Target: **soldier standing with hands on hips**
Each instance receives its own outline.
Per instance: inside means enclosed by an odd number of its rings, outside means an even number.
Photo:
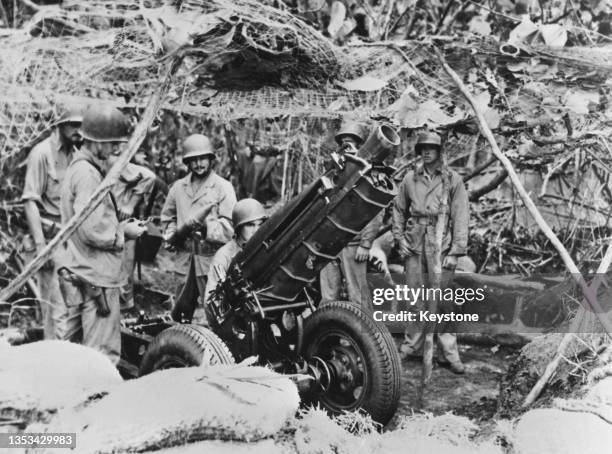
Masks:
[[[125,239],[135,239],[147,230],[139,221],[120,221],[117,206],[113,194],[109,192],[97,207],[82,223],[64,245],[59,266],[59,281],[64,301],[64,310],[59,323],[59,329],[62,339],[78,342],[99,350],[108,356],[115,365],[119,361],[121,349],[120,320],[120,287],[126,282],[121,268]],[[60,208],[62,223],[65,223],[90,202],[91,197],[101,184],[110,166],[108,159],[112,152],[129,139],[130,129],[128,118],[115,108],[92,105],[85,110],[80,133],[84,140],[81,149],[77,152],[66,172],[61,190]]]
[[[459,257],[465,255],[467,251],[469,212],[468,194],[460,175],[448,168],[444,158],[440,135],[432,132],[424,132],[419,135],[415,148],[416,154],[422,156],[422,163],[413,170],[408,172],[402,181],[393,208],[393,234],[401,256],[405,262],[405,284],[413,288],[444,287],[450,283]],[[465,373],[465,368],[459,356],[456,337],[450,324],[438,327],[436,337],[444,358],[438,359],[441,364],[448,365],[453,372],[460,374]],[[406,339],[401,348],[402,356],[422,356],[425,335],[422,331],[406,335]],[[453,308],[447,303],[439,306],[440,313]]]

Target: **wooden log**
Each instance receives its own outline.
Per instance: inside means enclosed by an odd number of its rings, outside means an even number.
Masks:
[[[511,162],[500,149],[487,123],[474,98],[467,89],[458,75],[448,64],[440,51],[434,47],[431,48],[442,66],[471,106],[475,114],[481,132],[490,144],[493,153],[507,171],[511,181],[529,212],[533,217],[539,227],[559,253],[566,267],[581,289],[585,297],[585,301],[594,312],[608,333],[612,333],[612,325],[609,320],[602,316],[604,312],[597,300],[596,295],[588,285],[565,247],[544,219],[522,184]]]
[[[180,66],[182,59],[177,58],[168,62],[164,77],[150,98],[142,117],[129,140],[125,150],[110,170],[86,206],[78,212],[69,220],[36,258],[25,267],[23,271],[0,292],[0,302],[4,302],[28,280],[45,263],[49,260],[57,247],[67,241],[73,233],[81,224],[96,208],[119,179],[120,173],[136,153],[156,115],[170,87],[173,76]]]

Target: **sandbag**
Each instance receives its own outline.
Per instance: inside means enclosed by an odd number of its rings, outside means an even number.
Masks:
[[[275,444],[274,439],[268,439],[250,443],[242,442],[214,440],[207,440],[198,442],[164,449],[157,451],[153,451],[154,454],[201,454],[205,453],[224,454],[285,454],[288,452],[279,445]]]
[[[590,413],[552,409],[535,409],[524,414],[517,423],[514,433],[514,451],[521,454],[601,454],[612,445],[612,424],[594,414]]]
[[[127,381],[116,387],[107,395],[85,407],[61,412],[47,425],[39,425],[31,431],[58,432],[77,432],[79,454],[98,454],[128,451],[136,452],[180,445],[201,440],[212,439],[254,441],[273,435],[281,429],[287,420],[295,414],[299,404],[297,388],[291,380],[266,368],[229,365],[161,370],[134,380]]]
[[[600,401],[604,402],[608,402],[612,404],[612,376],[607,376],[594,384],[589,390],[587,397],[589,398],[602,400]]]
[[[90,396],[106,392],[123,381],[117,369],[105,355],[88,347],[64,341],[42,341],[18,346],[0,346],[0,415],[22,418],[28,421],[47,420],[50,414],[61,408],[73,406],[87,400]]]
[[[304,414],[296,423],[295,446],[299,454],[367,454],[371,453],[400,454],[430,454],[434,453],[457,454],[502,454],[502,448],[489,441],[479,444],[471,442],[467,436],[478,427],[466,418],[450,415],[433,416],[429,415],[415,415],[405,420],[398,429],[381,434],[374,430],[361,430],[359,437],[344,428],[359,426],[361,415],[354,415],[356,424],[350,424],[349,418],[344,418],[343,425],[340,425],[321,410],[313,409]],[[453,422],[456,426],[450,427]]]

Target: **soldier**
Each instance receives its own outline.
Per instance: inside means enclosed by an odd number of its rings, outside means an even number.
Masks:
[[[255,233],[267,217],[265,210],[261,203],[255,199],[247,198],[237,202],[232,212],[232,219],[235,233],[233,239],[218,250],[212,260],[207,279],[205,295],[206,308],[208,309],[209,300],[209,296],[212,290],[216,288],[219,282],[225,279],[227,271],[232,260],[242,249]]]
[[[181,277],[187,276],[193,270],[199,296],[203,302],[209,265],[215,252],[232,238],[233,230],[230,219],[233,208],[236,202],[236,195],[230,182],[217,175],[213,169],[216,157],[209,138],[200,134],[194,134],[185,139],[183,146],[184,151],[183,160],[191,172],[183,178],[176,181],[170,189],[161,213],[161,219],[165,226],[165,237],[168,244],[177,249],[175,272]],[[189,278],[183,288],[178,300],[191,299],[194,292],[188,284]],[[205,323],[205,317],[203,309],[195,312],[198,322]]]
[[[341,251],[340,256],[341,269],[346,281],[349,299],[371,309],[372,300],[366,276],[369,253],[373,241],[382,226],[383,213],[381,212]],[[341,154],[356,154],[358,149],[364,142],[367,137],[363,127],[359,124],[354,122],[346,122],[335,136],[335,140],[339,147]],[[336,262],[332,262],[321,270],[320,279],[322,301],[332,301],[340,299],[341,275]]]
[[[82,121],[82,113],[80,107],[72,106],[64,109],[55,124],[51,135],[32,149],[29,155],[22,198],[29,231],[35,246],[26,251],[26,258],[30,260],[40,253],[47,243],[59,230],[60,220],[60,184],[71,161],[76,147],[80,145],[81,139],[78,131]],[[61,296],[54,264],[58,258],[56,252],[52,258],[40,268],[37,274],[37,283],[42,301],[41,308],[45,340],[55,338],[54,324],[62,305]]]
[[[119,360],[121,350],[119,293],[125,279],[122,275],[121,268],[125,240],[136,238],[147,230],[138,222],[119,221],[116,203],[112,194],[108,194],[96,208],[83,222],[64,245],[59,266],[59,280],[65,306],[59,325],[61,336],[64,340],[78,341],[81,336],[83,344],[100,350],[116,364]],[[129,139],[129,121],[119,110],[109,107],[90,106],[84,113],[80,133],[84,140],[83,145],[74,158],[65,175],[61,190],[61,203],[60,207],[62,222],[66,222],[78,211],[89,203],[92,195],[100,185],[109,166],[108,158],[114,149]]]
[[[118,182],[113,186],[112,191],[116,201],[120,221],[127,220],[133,216],[137,207],[143,200],[146,195],[151,193],[156,182],[156,176],[154,172],[143,166],[129,162],[122,171]],[[124,256],[122,264],[122,270],[128,281],[121,291],[121,310],[126,310],[134,307],[133,272],[135,264],[136,244],[136,240],[126,240],[124,248]],[[112,166],[121,154],[123,147],[116,147],[109,158],[109,164]]]
[[[419,135],[415,149],[416,154],[422,156],[422,164],[412,171],[408,172],[401,183],[393,208],[393,236],[398,246],[400,255],[405,261],[405,272],[406,284],[412,288],[444,286],[449,282],[457,265],[458,257],[465,255],[467,250],[469,211],[468,195],[460,175],[448,168],[442,155],[441,137],[436,133],[426,132]],[[450,366],[452,371],[459,374],[464,373],[465,368],[460,359],[455,334],[451,333],[453,327],[445,326],[437,334],[437,340],[445,359],[439,361]],[[423,331],[410,335],[406,334],[406,339],[401,349],[404,356],[422,356],[424,337]],[[440,245],[436,233],[439,213],[444,210],[442,241]],[[445,270],[444,274],[433,274],[436,269]],[[448,304],[439,305],[440,312],[444,311]]]

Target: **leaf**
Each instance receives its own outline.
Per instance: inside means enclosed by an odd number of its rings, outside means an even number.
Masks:
[[[598,93],[594,92],[590,92],[582,90],[569,90],[564,98],[564,102],[563,103],[568,109],[577,114],[588,114],[590,110],[589,107],[591,103],[598,104],[599,102],[599,97]]]
[[[366,75],[350,81],[346,81],[340,84],[344,88],[348,90],[357,91],[377,91],[382,89],[387,85],[387,81],[382,79]]]
[[[469,23],[469,31],[484,36],[489,36],[491,33],[491,28],[488,22],[481,16],[475,16]]]
[[[488,91],[484,91],[474,97],[476,103],[479,110],[484,116],[488,126],[492,129],[496,129],[499,125],[501,117],[499,113],[494,109],[489,106],[490,99],[490,95]]]
[[[332,102],[328,105],[328,110],[333,111],[339,111],[349,106],[348,99],[346,96],[343,96],[338,98]]]
[[[451,116],[446,113],[438,102],[434,100],[428,100],[422,103],[417,102],[412,95],[415,89],[410,86],[402,95],[400,99],[390,106],[390,110],[395,113],[395,119],[401,126],[411,128],[417,128],[426,125],[433,127],[453,123],[459,120],[462,116],[458,114]]]
[[[346,15],[346,8],[342,2],[338,1],[334,1],[331,6],[330,17],[330,21],[327,30],[330,36],[335,39],[339,31],[343,26]]]
[[[523,21],[512,30],[509,35],[508,42],[512,44],[519,45],[523,43],[529,43],[535,36],[538,31],[538,26],[532,22],[527,16]]]
[[[565,46],[568,37],[566,29],[562,25],[558,24],[546,24],[540,26],[540,32],[543,39],[546,45],[553,47],[561,47]]]

